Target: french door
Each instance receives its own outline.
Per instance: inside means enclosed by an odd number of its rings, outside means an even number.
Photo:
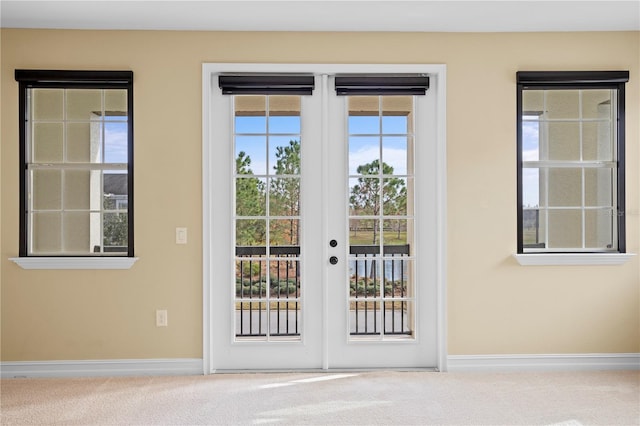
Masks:
[[[423,73],[339,75],[327,73],[270,71],[258,73],[234,73],[232,68],[209,71],[205,80],[212,91],[205,98],[205,232],[205,353],[209,352],[210,370],[439,367],[440,344],[438,277],[438,199],[436,93],[429,89],[430,76]]]

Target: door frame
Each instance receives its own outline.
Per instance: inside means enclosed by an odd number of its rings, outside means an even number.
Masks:
[[[202,245],[203,303],[202,307],[203,329],[203,375],[215,373],[213,359],[214,353],[211,336],[212,330],[212,305],[214,295],[210,286],[215,275],[211,269],[211,257],[215,252],[215,239],[213,222],[216,217],[229,214],[228,204],[218,200],[223,199],[230,199],[231,189],[216,186],[227,171],[212,167],[216,153],[211,147],[213,139],[213,129],[230,126],[226,117],[213,116],[213,90],[217,90],[217,75],[221,73],[293,73],[312,73],[316,75],[331,75],[343,73],[427,73],[430,78],[430,90],[435,91],[436,99],[435,123],[436,127],[436,194],[435,223],[436,269],[435,274],[437,298],[437,325],[437,370],[447,372],[447,317],[446,313],[447,267],[447,234],[446,219],[447,207],[446,130],[446,65],[442,64],[310,64],[204,63],[202,68]],[[212,191],[216,191],[216,197],[212,197]],[[328,332],[324,326],[323,334]],[[324,362],[323,369],[327,369]]]

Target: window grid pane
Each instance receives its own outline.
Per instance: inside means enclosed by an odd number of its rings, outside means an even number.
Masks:
[[[236,240],[235,255],[235,341],[301,341],[301,293],[303,289],[300,277],[300,190],[301,96],[270,95],[234,95],[234,105],[235,208],[234,213]]]
[[[28,235],[27,254],[40,255],[105,255],[126,256],[128,252],[128,211],[128,141],[127,89],[53,89],[31,88],[26,94],[29,107],[26,148],[28,197],[27,224]],[[55,226],[44,229],[42,225],[46,212],[59,216]],[[105,110],[105,98],[110,100],[109,110]]]
[[[350,96],[348,100],[349,182],[349,293],[348,316],[350,323],[350,339],[364,339],[389,340],[401,338],[410,339],[415,335],[414,272],[413,267],[414,195],[413,132],[413,108],[414,98],[410,96]]]
[[[617,115],[616,90],[568,90],[523,90],[522,121],[522,154],[523,163],[521,188],[523,205],[522,230],[523,248],[525,252],[548,251],[615,251],[617,244],[616,238],[617,200],[615,149],[617,145],[614,122]]]

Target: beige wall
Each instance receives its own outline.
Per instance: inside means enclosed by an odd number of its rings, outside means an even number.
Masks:
[[[440,34],[392,33],[249,33],[117,31],[44,31],[3,29],[1,33],[1,230],[1,357],[3,361],[132,358],[196,358],[202,355],[201,164],[201,67],[203,62],[400,63],[445,63],[447,67],[448,225],[448,341],[450,354],[581,353],[640,352],[640,267],[637,257],[623,266],[555,267],[521,267],[510,257],[516,248],[515,73],[519,70],[630,70],[631,77],[627,87],[627,239],[629,252],[639,252],[640,70],[640,33]],[[16,68],[63,69],[131,69],[135,78],[135,199],[136,253],[141,260],[129,271],[24,271],[7,259],[18,253],[18,133]],[[169,309],[169,328],[155,328],[155,309]],[[174,244],[175,226],[189,227],[189,245]]]

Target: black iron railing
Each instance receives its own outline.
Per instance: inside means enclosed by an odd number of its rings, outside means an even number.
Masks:
[[[236,337],[262,337],[267,336],[267,329],[270,336],[299,336],[301,282],[300,284],[299,265],[300,246],[274,246],[269,248],[269,257],[267,257],[266,247],[256,246],[252,247],[236,247],[236,313],[238,317],[236,323]]]
[[[277,337],[291,337],[300,336],[300,299],[302,288],[300,278],[300,246],[270,246],[268,256],[265,246],[236,247],[236,338]],[[410,300],[407,288],[409,277],[407,258],[410,253],[409,245],[384,246],[382,256],[378,245],[354,245],[349,248],[350,334],[355,336],[378,335],[407,335],[413,332],[408,318]]]
[[[407,335],[412,333],[408,316],[409,305],[407,289],[409,278],[407,258],[410,254],[410,245],[383,245],[383,255],[380,257],[380,247],[376,245],[370,245],[350,246],[350,323],[350,335],[379,335],[383,333],[387,335]]]

